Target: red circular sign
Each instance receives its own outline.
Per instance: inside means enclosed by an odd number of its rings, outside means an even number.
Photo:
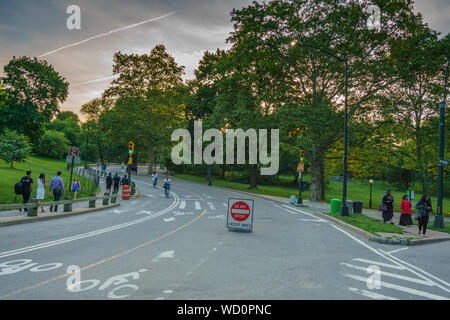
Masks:
[[[231,215],[235,220],[240,222],[244,221],[249,217],[250,213],[250,208],[246,203],[242,201],[239,201],[234,203],[231,207]]]

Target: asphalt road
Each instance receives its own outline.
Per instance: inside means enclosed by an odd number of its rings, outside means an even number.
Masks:
[[[318,217],[306,208],[295,208],[254,197],[253,232],[233,232],[226,229],[227,198],[249,198],[248,196],[218,188],[174,179],[170,199],[165,199],[161,185],[154,189],[148,176],[133,177],[143,196],[134,200],[121,200],[121,207],[77,216],[0,228],[0,299],[228,299],[232,300],[261,299],[450,299],[450,251],[448,242],[409,247],[376,244]]]

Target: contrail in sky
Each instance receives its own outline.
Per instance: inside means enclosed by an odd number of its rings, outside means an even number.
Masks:
[[[70,44],[59,48],[48,52],[38,56],[39,58],[55,53],[64,49],[79,45],[92,40],[95,39],[103,37],[111,34],[129,29],[150,22],[156,21],[167,17],[175,13],[176,12],[171,12],[169,13],[159,17],[154,18],[140,22],[130,25],[112,30],[108,32],[93,36],[89,38]]]

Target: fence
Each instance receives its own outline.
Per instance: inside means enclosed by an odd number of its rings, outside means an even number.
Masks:
[[[95,192],[100,182],[100,171],[97,172],[96,170],[89,167],[86,169],[83,167],[74,167],[74,172],[78,175],[87,179],[87,181],[85,181],[85,186],[88,193],[92,193]],[[71,189],[70,187],[69,185],[69,189]]]
[[[28,211],[27,216],[37,216],[39,207],[43,207],[59,205],[64,205],[64,209],[63,212],[72,212],[72,204],[82,202],[89,202],[89,208],[96,208],[96,200],[103,200],[103,206],[109,205],[109,201],[112,204],[116,203],[117,198],[120,195],[112,193],[114,194],[106,194],[103,196],[98,197],[93,194],[88,198],[83,198],[74,200],[72,199],[67,199],[70,197],[65,197],[65,200],[49,202],[45,202],[38,204],[35,198],[31,199],[31,203],[22,204],[18,204],[0,205],[0,211],[4,211],[15,210],[26,208]]]

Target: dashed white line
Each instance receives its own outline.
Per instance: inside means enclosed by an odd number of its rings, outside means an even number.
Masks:
[[[370,291],[364,290],[360,290],[356,288],[348,287],[348,291],[349,290],[357,294],[365,296],[371,298],[379,300],[399,300],[399,299],[392,297],[387,296]]]
[[[179,209],[184,209],[186,205],[186,203],[183,199],[180,203]]]
[[[207,203],[211,210],[216,210],[216,208],[212,202],[207,202]]]
[[[195,209],[197,210],[201,210],[201,207],[199,202],[197,201],[195,201]]]

